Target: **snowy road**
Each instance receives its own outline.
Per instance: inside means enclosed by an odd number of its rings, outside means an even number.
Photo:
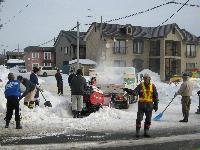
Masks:
[[[199,146],[199,135],[200,135],[197,131],[196,127],[185,128],[168,128],[161,130],[151,130],[152,138],[144,138],[136,139],[133,132],[126,133],[114,132],[110,133],[108,132],[104,133],[94,132],[87,132],[79,131],[81,132],[76,131],[66,134],[50,136],[41,137],[37,136],[32,136],[24,137],[26,136],[18,137],[6,137],[5,140],[2,136],[0,139],[1,146],[0,148],[7,149],[20,149],[20,150],[29,148],[30,149],[135,149],[139,150],[146,149],[150,150],[161,149],[179,149],[184,150],[194,149]]]

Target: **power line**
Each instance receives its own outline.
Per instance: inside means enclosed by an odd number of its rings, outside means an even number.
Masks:
[[[171,2],[167,2],[153,7],[145,10],[144,11],[140,11],[136,13],[125,16],[118,18],[112,19],[104,22],[106,23],[114,21],[116,21],[129,18],[133,16],[139,15],[153,10],[163,6],[168,5],[173,3],[173,1],[169,1]]]
[[[168,18],[159,25],[160,26],[164,24],[165,23],[174,16],[175,16],[175,14],[179,12],[189,1],[190,0],[187,0],[179,9]]]
[[[38,47],[43,46],[41,45],[45,45],[53,41],[55,41],[55,36],[54,38],[48,41],[41,43],[43,44],[38,45]],[[76,27],[77,29],[77,25],[75,26],[69,30],[67,31],[73,31]],[[80,24],[79,23],[79,25],[80,25]]]
[[[200,5],[190,4],[185,4],[186,6],[197,7],[198,7],[199,9]],[[171,3],[176,4],[181,4],[181,5],[185,3],[175,2],[175,1]]]
[[[13,17],[9,19],[5,22],[1,24],[0,22],[0,29],[1,29],[15,18],[16,18],[16,15],[13,15],[15,16],[11,16]],[[21,9],[16,13],[20,14],[24,12],[23,11],[25,10]],[[31,4],[26,4],[24,7],[24,9],[28,8],[30,5]],[[1,0],[0,1],[1,3]]]

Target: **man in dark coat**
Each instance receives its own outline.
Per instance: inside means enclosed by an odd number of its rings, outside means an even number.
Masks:
[[[23,76],[18,76],[17,79],[18,80],[23,84],[26,88],[25,92],[21,95],[23,96],[20,96],[19,100],[20,100],[24,97],[25,97],[24,100],[24,106],[25,104],[28,108],[33,109],[35,100],[34,97],[36,93],[36,88],[35,84],[34,84],[29,80],[26,78],[21,77]]]
[[[57,86],[58,90],[57,94],[59,95],[63,95],[63,81],[62,76],[59,69],[57,69],[57,74],[56,72],[55,77],[57,81]]]
[[[73,78],[71,82],[71,86],[72,100],[72,110],[73,116],[74,118],[78,118],[80,117],[83,106],[83,95],[87,85],[86,83],[86,79],[83,76],[82,70],[80,69],[78,69],[76,74]]]
[[[30,76],[30,80],[34,85],[35,83],[36,89],[36,93],[34,97],[35,101],[35,106],[39,106],[39,100],[40,102],[39,95],[40,85],[38,81],[38,74],[40,70],[39,68],[35,67],[34,66],[33,71]]]
[[[71,88],[71,82],[73,78],[75,75],[73,69],[72,71],[71,69],[70,74],[68,78],[68,83]]]

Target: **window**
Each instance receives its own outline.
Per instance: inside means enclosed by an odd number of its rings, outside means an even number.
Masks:
[[[32,58],[39,58],[39,52],[32,52]]]
[[[195,67],[195,63],[186,63],[186,70],[187,72],[191,72],[193,68],[194,70]]]
[[[126,67],[126,61],[124,60],[114,60],[114,67]]]
[[[48,66],[47,67],[52,65],[50,64],[52,63],[44,63],[44,66]]]
[[[151,41],[150,44],[150,56],[160,56],[160,40],[156,40],[158,41]]]
[[[39,63],[33,63],[32,65],[32,69],[35,67],[39,68],[37,67],[39,67]]]
[[[69,48],[67,47],[65,47],[65,54],[68,54]]]
[[[133,53],[138,54],[142,54],[143,52],[143,40],[133,40]]]
[[[62,51],[62,46],[60,49],[61,53]]]
[[[187,45],[186,52],[186,56],[189,57],[195,57],[196,56],[195,45]]]
[[[114,42],[114,46],[113,53],[116,54],[114,53],[126,54],[126,41],[124,40],[118,40]]]
[[[50,60],[51,58],[51,52],[44,52],[44,59],[46,60]]]

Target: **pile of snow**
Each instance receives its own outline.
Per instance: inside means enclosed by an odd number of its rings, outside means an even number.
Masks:
[[[152,82],[159,82],[160,80],[160,75],[156,73],[151,71],[152,70],[146,69],[142,70],[142,71],[138,73],[139,78],[141,74],[143,75],[147,73],[148,74],[150,75]]]
[[[58,96],[56,84],[55,77],[40,77],[41,81],[43,81],[44,97],[52,103],[53,107],[51,108],[44,107],[43,103],[45,102],[44,98],[40,95],[41,100],[40,107],[32,110],[23,105],[23,100],[20,101],[21,111],[23,117],[22,121],[24,128],[32,129],[45,128],[62,128],[66,130],[72,130],[76,129],[79,130],[102,131],[119,131],[123,132],[135,130],[135,123],[137,112],[137,104],[132,104],[129,109],[125,110],[121,110],[110,108],[106,106],[101,109],[97,113],[93,113],[89,116],[84,118],[76,119],[72,118],[71,109],[71,92],[67,82],[68,75],[63,75],[64,89],[64,96]],[[182,124],[177,121],[182,118],[181,101],[181,97],[179,96],[176,97],[173,102],[170,106],[166,111],[162,119],[162,121],[158,122],[152,121],[152,128],[178,127],[194,125],[197,123],[197,118],[194,113],[198,107],[198,97],[196,93],[199,89],[200,82],[199,84],[200,79],[197,79],[198,82],[194,82],[194,89],[192,95],[192,101],[190,115],[190,123],[186,124]],[[158,74],[154,73],[149,70],[142,70],[142,74],[146,73],[150,74],[153,83],[155,84],[159,94],[159,110],[155,113],[153,113],[153,117],[159,114],[163,110],[173,97],[175,92],[179,89],[181,83],[177,85],[171,84],[171,85],[161,82]],[[4,128],[3,127],[5,123],[4,119],[5,115],[6,107],[6,100],[3,93],[4,90],[1,86],[0,95],[0,127]],[[7,75],[10,71],[0,66],[0,76],[3,80],[5,84],[7,80]],[[112,73],[108,77],[108,81],[115,77]],[[106,81],[103,82],[107,84],[107,76],[104,76]],[[22,74],[27,77],[31,74]],[[12,122],[14,122],[14,114],[13,116]],[[106,72],[110,73],[111,69]]]

